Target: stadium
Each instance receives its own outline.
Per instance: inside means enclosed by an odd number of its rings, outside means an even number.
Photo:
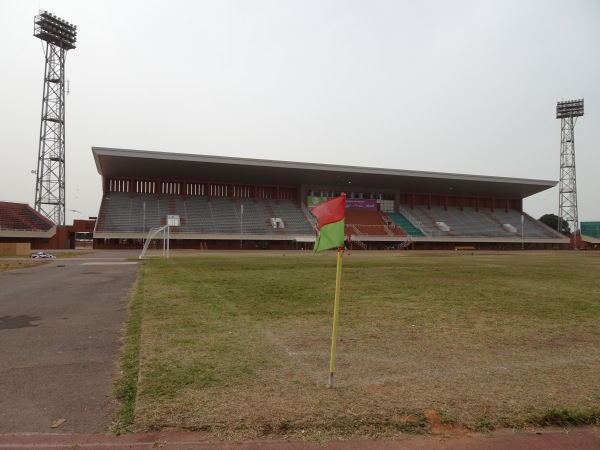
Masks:
[[[102,179],[103,196],[93,235],[95,248],[140,248],[149,231],[167,225],[167,216],[179,216],[179,226],[170,227],[171,247],[198,249],[311,249],[315,238],[310,207],[345,191],[347,198],[345,232],[346,244],[349,249],[556,249],[567,248],[570,240],[523,212],[523,199],[557,185],[554,181],[508,178],[264,160],[92,147],[96,167]]]
[[[177,217],[177,226],[169,226],[169,247],[185,249],[312,249],[315,240],[314,221],[310,208],[343,192],[347,195],[345,226],[346,248],[356,250],[519,250],[552,250],[573,248],[572,240],[528,215],[523,208],[524,199],[556,186],[555,181],[322,164],[92,147],[92,152],[102,185],[102,198],[97,216],[61,228],[26,204],[0,202],[0,243],[6,245],[27,244],[33,249],[72,249],[84,247],[99,249],[141,249],[150,232],[166,225],[168,216]],[[581,249],[597,249],[600,242],[600,222],[581,222]]]

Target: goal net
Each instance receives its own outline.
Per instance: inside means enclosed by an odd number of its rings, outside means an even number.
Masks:
[[[169,225],[162,226],[164,227],[150,229],[142,251],[138,259],[143,259],[151,257],[159,257],[168,258],[168,238],[169,240],[168,231]]]
[[[140,260],[151,256],[160,256],[169,259],[170,227],[180,227],[180,215],[167,215],[166,220],[166,225],[162,227],[150,229],[149,233],[143,248],[142,252],[139,257]]]

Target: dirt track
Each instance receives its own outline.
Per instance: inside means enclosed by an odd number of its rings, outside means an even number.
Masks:
[[[437,435],[425,436],[402,436],[392,440],[362,440],[334,441],[323,444],[317,443],[278,441],[261,441],[245,443],[206,442],[201,434],[191,433],[164,433],[131,435],[118,437],[95,435],[28,435],[14,436],[0,435],[0,448],[69,448],[102,449],[147,448],[217,450],[389,450],[473,450],[477,449],[496,450],[587,450],[600,449],[600,430],[597,426],[569,430],[543,430],[515,433],[509,430],[504,430],[488,435],[478,435],[451,437]]]

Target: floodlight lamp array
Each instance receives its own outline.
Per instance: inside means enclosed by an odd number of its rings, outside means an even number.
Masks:
[[[577,100],[558,102],[556,109],[556,118],[559,119],[566,118],[579,117],[584,115],[584,99]]]
[[[40,10],[39,15],[35,16],[34,23],[34,36],[49,43],[56,45],[66,50],[74,49],[77,37],[77,26],[61,19],[55,15],[44,10]]]

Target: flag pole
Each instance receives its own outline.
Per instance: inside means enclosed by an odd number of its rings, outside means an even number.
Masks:
[[[334,311],[333,324],[331,348],[329,382],[328,386],[333,388],[334,378],[335,359],[338,324],[340,294],[342,266],[343,247],[339,247],[337,255],[337,268],[336,275],[335,294]]]

